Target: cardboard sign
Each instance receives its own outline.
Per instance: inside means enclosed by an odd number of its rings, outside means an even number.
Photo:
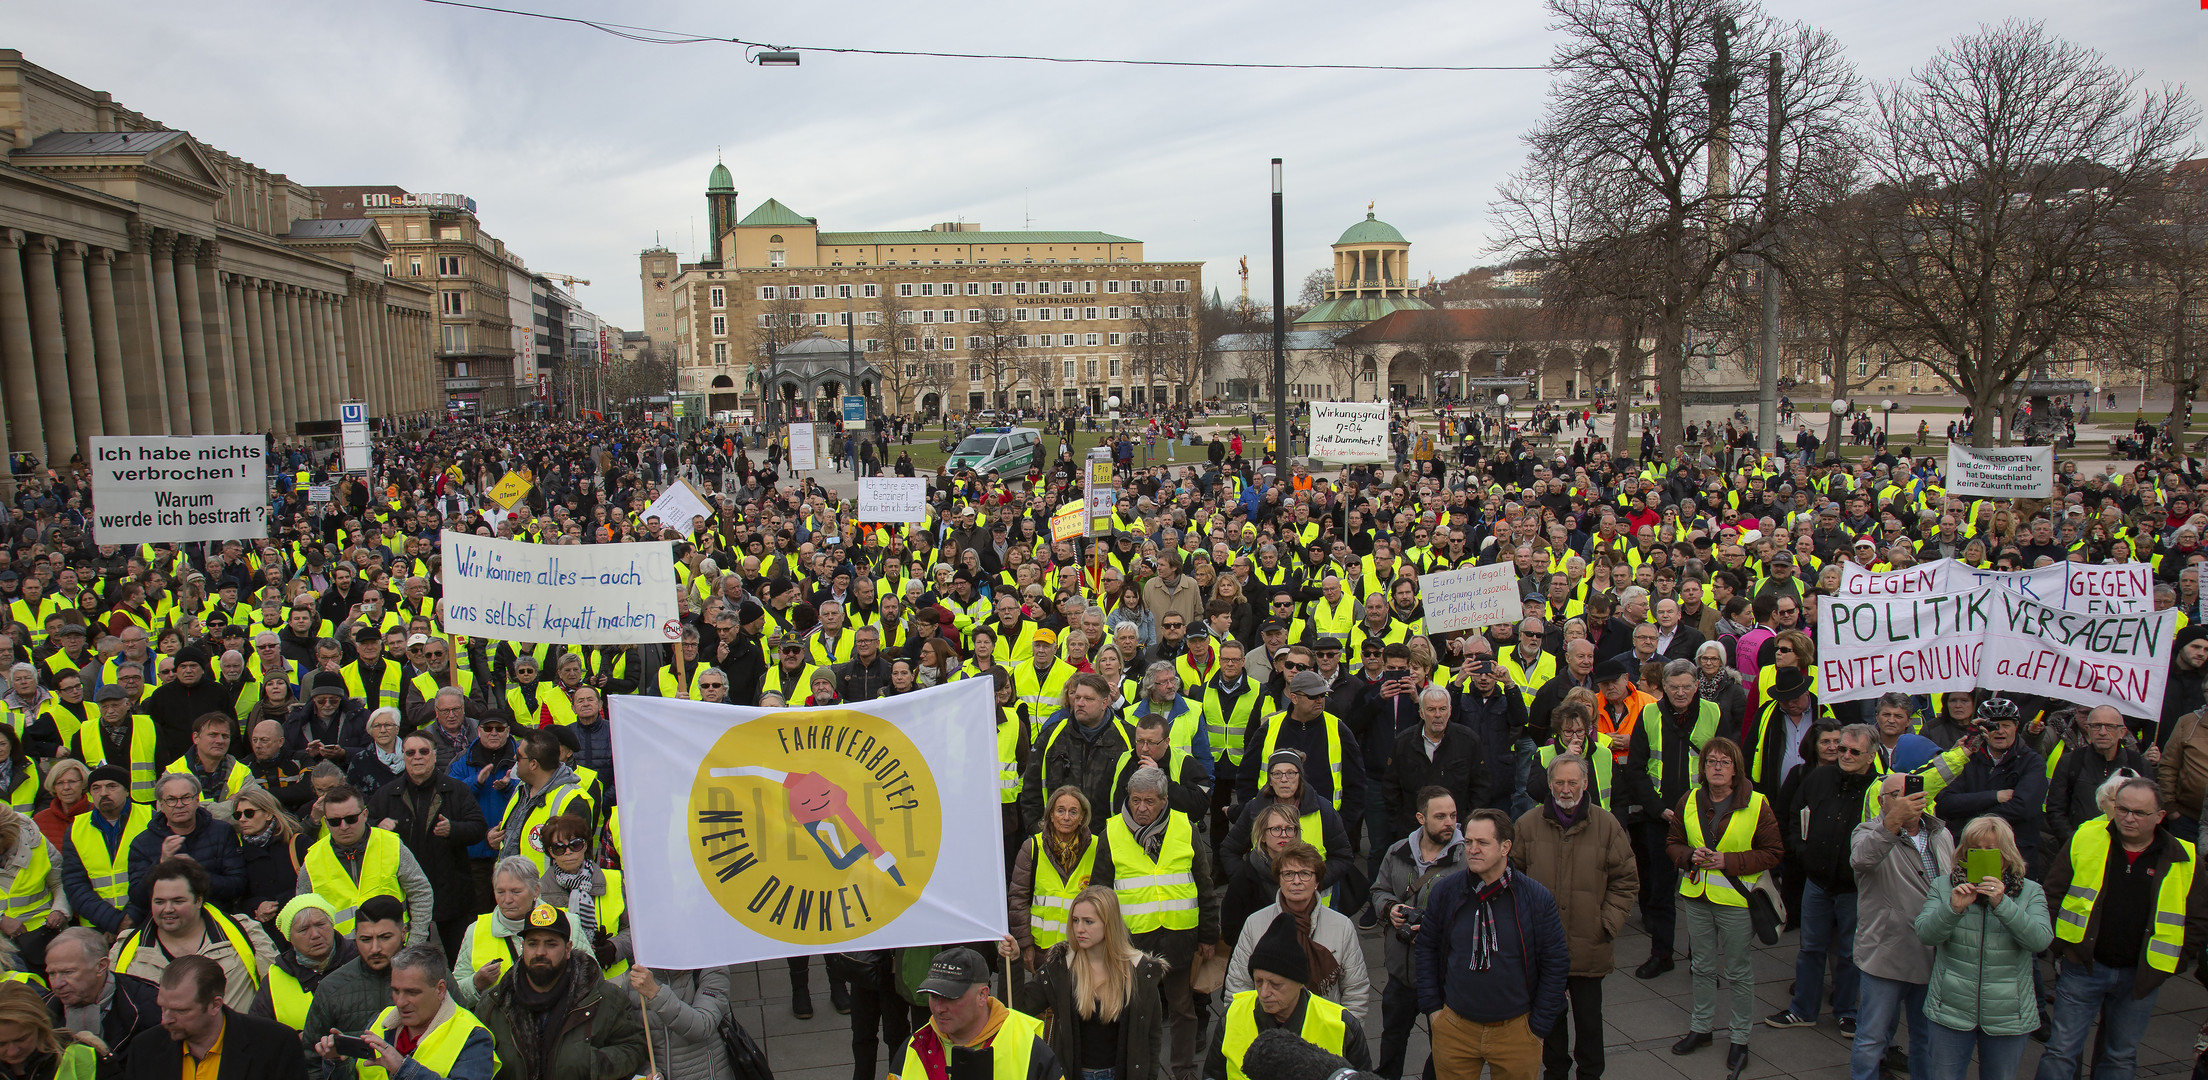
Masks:
[[[1066,503],[1053,513],[1050,519],[1051,538],[1054,543],[1072,541],[1082,538],[1086,531],[1084,504],[1079,501]]]
[[[695,518],[700,516],[710,519],[714,512],[709,503],[685,481],[678,480],[666,488],[644,511],[645,521],[657,518],[662,528],[674,528],[686,536],[692,533]]]
[[[1386,463],[1389,459],[1388,436],[1388,405],[1383,403],[1330,402],[1312,401],[1310,405],[1310,457],[1336,463]]]
[[[857,517],[860,522],[896,522],[919,523],[925,521],[927,516],[926,481],[917,477],[909,478],[884,476],[859,479]]]
[[[443,616],[446,633],[510,641],[578,645],[662,643],[680,638],[678,586],[669,542],[564,546],[525,543],[446,531],[439,536],[444,570]]]
[[[1419,580],[1420,598],[1425,610],[1424,622],[1429,633],[1442,633],[1515,621],[1522,611],[1515,566],[1507,562],[1423,575]]]

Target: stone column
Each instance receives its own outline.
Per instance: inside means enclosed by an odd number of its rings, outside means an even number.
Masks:
[[[121,334],[113,277],[113,265],[119,254],[112,249],[102,248],[93,251],[87,265],[91,308],[91,325],[95,346],[95,366],[98,379],[96,392],[99,406],[102,434],[121,435],[130,432],[130,411],[129,392],[122,355]]]
[[[62,245],[59,254],[60,289],[67,346],[67,365],[72,417],[80,440],[105,434],[100,401],[102,390],[97,368],[98,347],[95,333],[91,299],[87,287],[86,245],[72,242]]]
[[[294,415],[294,429],[300,422],[321,420],[319,377],[314,365],[311,345],[301,313],[303,291],[295,286],[287,286],[281,295],[278,313],[280,334],[288,331],[293,370],[297,378],[298,392],[296,396],[298,408]]]
[[[165,387],[165,434],[184,435],[192,431],[191,416],[174,268],[175,234],[162,230],[153,238],[150,252],[153,292],[163,359],[157,372]]]
[[[182,344],[183,369],[186,377],[186,397],[190,426],[177,434],[209,435],[214,433],[209,377],[209,369],[198,288],[198,251],[202,242],[196,237],[182,235],[177,239],[173,264],[177,297],[177,315]]]
[[[121,346],[129,413],[128,434],[168,434],[168,387],[164,365],[164,346],[152,270],[155,229],[135,223],[130,230],[131,250],[122,263],[123,272],[118,281],[117,303],[122,333]]]
[[[255,433],[267,430],[265,407],[265,386],[261,384],[262,359],[257,348],[257,322],[248,316],[246,306],[246,287],[242,278],[234,274],[223,275],[224,294],[229,312],[230,349],[236,378],[237,426],[240,433]]]
[[[350,296],[331,296],[326,302],[325,312],[340,390],[340,400],[366,400],[365,386],[355,372],[350,353],[347,320],[351,305]]]
[[[251,429],[240,421],[238,413],[238,363],[234,353],[227,296],[219,271],[220,252],[218,241],[202,242],[194,268],[202,318],[202,339],[207,361],[213,432],[223,434],[250,433]]]
[[[34,238],[24,247],[24,267],[39,387],[38,406],[47,437],[42,457],[50,465],[65,465],[80,449],[75,427],[69,381],[68,361],[55,256],[61,242],[49,235]]]
[[[45,435],[40,415],[37,364],[23,268],[22,248],[31,238],[18,229],[0,230],[0,370],[4,370],[5,414],[10,426],[12,447],[34,453],[44,453]],[[12,474],[12,470],[1,466],[0,471]]]
[[[342,325],[345,336],[351,385],[355,395],[367,403],[367,410],[371,416],[381,415],[377,403],[377,389],[374,383],[372,358],[369,354],[362,317],[364,306],[361,283],[356,279],[348,282],[348,291],[342,306]]]
[[[266,370],[275,389],[269,396],[272,413],[270,432],[274,434],[290,434],[297,414],[296,381],[290,362],[288,339],[278,318],[279,292],[282,286],[264,279],[258,283],[258,296],[267,362]]]
[[[338,399],[337,374],[326,322],[323,315],[324,297],[320,292],[307,293],[302,299],[302,324],[307,327],[312,349],[309,355],[315,365],[319,387],[318,404],[322,418],[336,419],[335,403]]]
[[[385,318],[384,287],[380,285],[370,286],[364,297],[364,323],[370,343],[370,354],[379,371],[378,381],[382,389],[383,397],[377,407],[383,415],[396,415],[401,411],[389,358]]]

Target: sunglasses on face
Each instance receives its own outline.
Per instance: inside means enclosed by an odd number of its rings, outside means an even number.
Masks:
[[[341,816],[333,815],[327,816],[326,820],[329,824],[339,826],[349,826],[363,820],[365,816],[364,810],[348,815]]]
[[[547,849],[556,854],[574,853],[586,850],[588,846],[588,839],[578,837],[562,841],[554,841],[547,844]]]

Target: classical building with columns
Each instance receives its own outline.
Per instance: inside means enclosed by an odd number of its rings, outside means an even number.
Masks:
[[[365,400],[373,417],[404,418],[442,408],[443,392],[430,361],[434,294],[423,286],[385,276],[389,247],[372,221],[323,219],[312,189],[201,143],[24,59],[18,50],[0,50],[0,415],[6,419],[3,449],[57,465],[85,452],[88,437],[118,434],[298,433],[301,425],[336,421],[338,401]]]

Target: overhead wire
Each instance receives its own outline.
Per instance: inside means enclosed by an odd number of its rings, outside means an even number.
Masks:
[[[1010,61],[1061,64],[1206,69],[1431,72],[1547,71],[1550,65],[1454,65],[1252,62],[1059,56],[1034,54],[885,49],[756,41],[743,38],[658,29],[458,0],[419,0],[427,4],[578,25],[633,42],[658,45],[731,44],[751,49],[906,58]]]

